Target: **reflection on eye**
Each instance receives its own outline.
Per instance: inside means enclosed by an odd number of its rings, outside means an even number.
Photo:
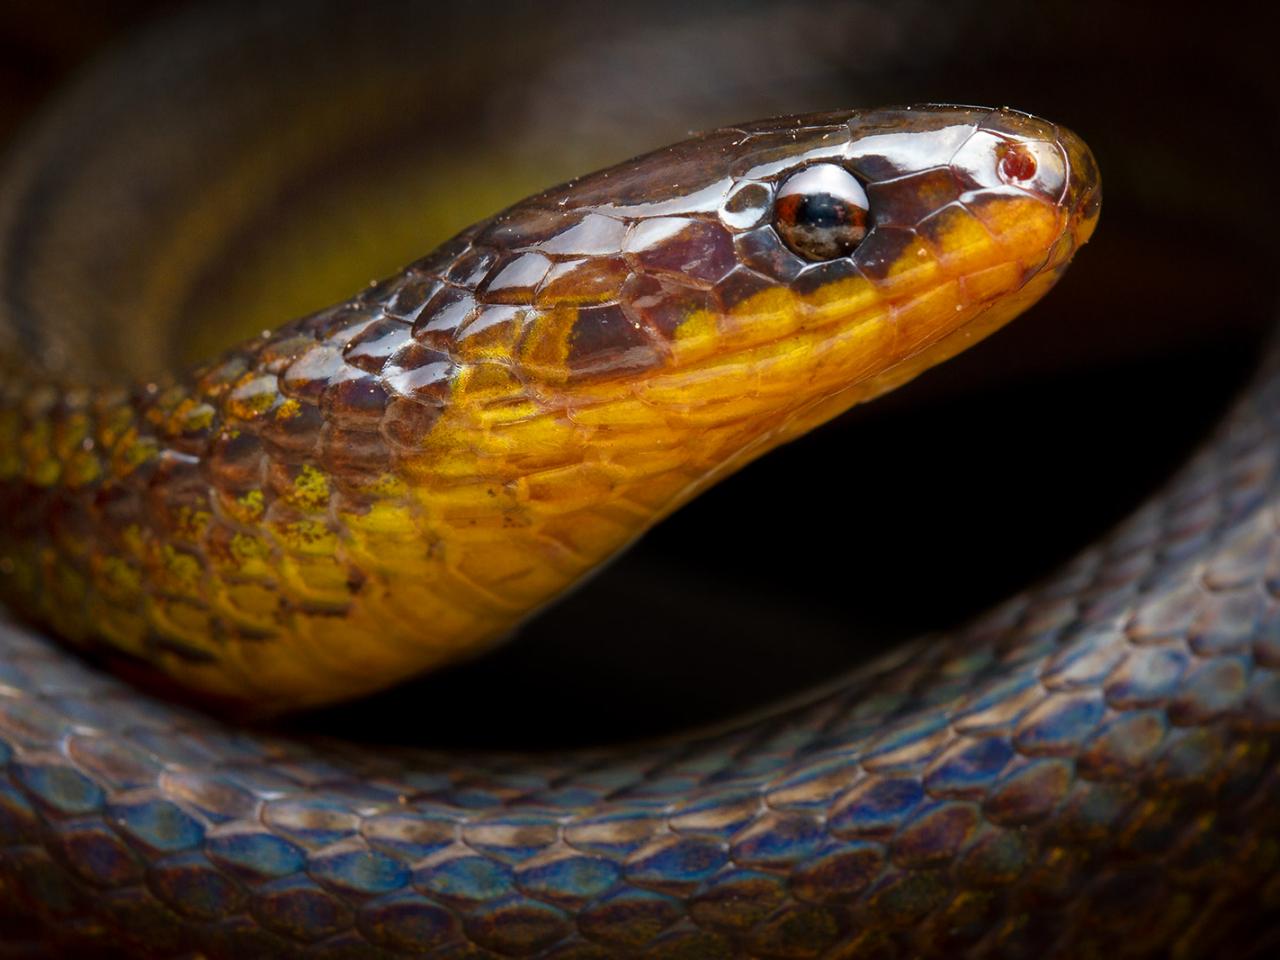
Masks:
[[[788,178],[779,189],[775,203],[774,226],[788,247],[806,259],[816,261],[829,260],[848,255],[866,235],[869,206],[864,188],[853,175],[837,164],[824,163],[807,167]]]

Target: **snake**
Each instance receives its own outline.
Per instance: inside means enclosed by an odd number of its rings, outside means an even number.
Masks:
[[[1054,575],[958,630],[909,643],[798,702],[722,728],[648,743],[544,755],[367,746],[259,726],[264,718],[362,695],[424,670],[483,654],[682,504],[769,450],[910,379],[997,330],[1049,292],[1099,222],[1100,175],[1085,142],[1064,127],[1012,110],[934,104],[807,114],[725,126],[540,192],[468,228],[382,282],[184,367],[154,344],[193,338],[201,301],[165,280],[199,259],[227,205],[276,185],[247,138],[228,137],[219,117],[250,125],[258,94],[141,119],[128,138],[95,117],[112,97],[127,110],[160,80],[205,83],[161,33],[150,73],[133,68],[54,108],[15,156],[0,187],[0,590],[15,619],[0,624],[0,924],[3,956],[722,958],[1228,956],[1265,941],[1279,897],[1280,618],[1274,604],[1280,357],[1271,356],[1207,445],[1153,501]],[[113,176],[150,172],[137,204],[78,176],[87,156]],[[197,154],[236,160],[236,191],[193,190]],[[247,37],[198,21],[212,74]],[[212,311],[236,302],[191,284]],[[278,129],[270,143],[284,155],[298,146]],[[350,123],[334,108],[315,123]]]

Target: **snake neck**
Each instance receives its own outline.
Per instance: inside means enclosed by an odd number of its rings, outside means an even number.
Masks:
[[[268,692],[296,705],[383,686],[392,678],[481,650],[652,522],[653,508],[619,501],[553,458],[509,457],[509,437],[488,446],[466,416],[440,405],[389,396],[383,380],[367,373],[360,358],[392,349],[381,309],[349,302],[242,346],[187,378],[131,388],[62,388],[37,377],[7,378],[0,394],[0,498],[11,521],[0,535],[0,588],[8,603],[75,643],[159,666],[163,673],[216,699],[245,700]],[[530,522],[530,503],[569,504],[573,523]],[[424,433],[479,436],[481,442],[424,450]],[[462,376],[461,392],[494,390],[490,369]],[[458,412],[480,408],[465,396],[452,403]]]

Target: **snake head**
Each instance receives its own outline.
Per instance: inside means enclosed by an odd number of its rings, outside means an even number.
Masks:
[[[474,394],[490,411],[437,434],[440,451],[465,434],[506,434],[491,452],[498,457],[524,449],[559,450],[560,462],[590,459],[613,485],[641,482],[665,510],[726,472],[857,402],[895,386],[995,330],[1044,294],[1094,228],[1099,208],[1098,169],[1077,136],[1048,122],[1007,109],[927,106],[796,116],[718,130],[551,189],[475,228],[425,264],[446,282],[417,322],[416,339],[439,350],[452,398]],[[420,378],[410,371],[400,379],[409,394]]]
[[[155,654],[165,673],[192,687],[243,700],[246,690],[269,691],[281,707],[338,699],[484,649],[697,492],[764,452],[944,359],[997,328],[1045,294],[1092,230],[1098,214],[1098,172],[1075,135],[1021,113],[963,107],[922,107],[794,117],[718,130],[546,191],[470,228],[398,275],[351,300],[246,343],[180,385],[141,395],[118,503],[102,531],[136,530],[156,592],[187,591],[138,627],[179,638]],[[194,568],[174,546],[194,539],[208,561],[207,577],[183,575]],[[143,642],[132,634],[116,644],[131,651]]]

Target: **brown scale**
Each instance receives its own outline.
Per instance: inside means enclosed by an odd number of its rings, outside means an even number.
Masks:
[[[652,328],[662,337],[670,339],[681,324],[696,312],[714,309],[718,303],[711,292],[699,287],[693,287],[680,283],[678,278],[662,278],[632,274],[620,289],[620,301],[627,312]]]

